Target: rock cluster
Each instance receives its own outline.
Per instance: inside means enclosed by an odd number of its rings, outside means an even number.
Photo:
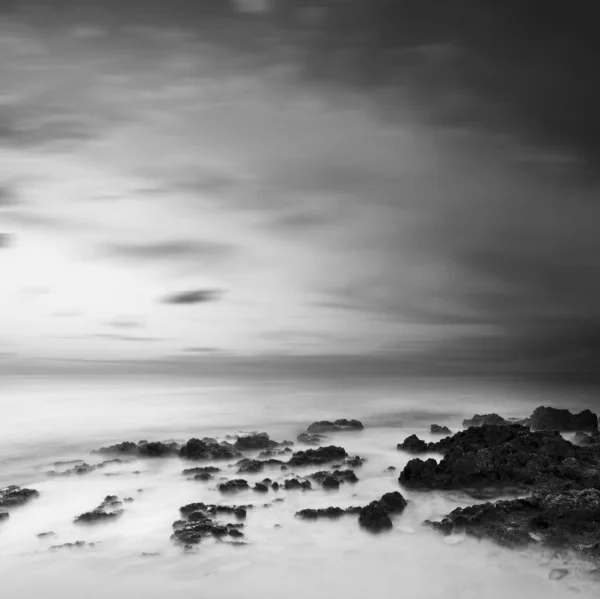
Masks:
[[[288,461],[288,465],[293,466],[302,466],[327,463],[345,459],[348,455],[345,449],[341,447],[331,445],[331,446],[320,447],[316,449],[308,449],[304,451],[300,451],[293,453],[292,458]]]
[[[222,493],[231,493],[240,491],[245,490],[249,488],[248,482],[244,479],[234,479],[222,483],[217,486],[218,490]]]
[[[76,523],[90,523],[115,520],[121,516],[125,511],[119,507],[122,505],[122,501],[116,496],[106,496],[102,503],[98,507],[91,511],[83,513],[76,517],[74,521]]]
[[[4,488],[0,488],[0,508],[9,508],[23,505],[30,501],[30,500],[39,496],[39,492],[34,489],[23,488],[13,485]]]
[[[435,424],[431,424],[430,429],[430,433],[433,434],[438,434],[451,435],[452,431],[446,426],[442,426]]]
[[[226,441],[219,442],[213,438],[205,438],[201,439],[191,438],[187,443],[182,446],[179,452],[179,456],[185,459],[194,460],[223,460],[237,458],[242,456],[241,452],[232,444]]]
[[[589,410],[584,410],[576,415],[565,409],[559,409],[541,406],[536,408],[528,420],[528,424],[532,430],[556,430],[565,432],[572,431],[598,431],[598,419],[596,415]]]

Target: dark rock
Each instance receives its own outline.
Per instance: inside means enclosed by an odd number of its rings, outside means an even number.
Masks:
[[[322,435],[316,434],[312,434],[304,432],[297,436],[297,442],[302,443],[308,445],[320,445],[324,441],[326,437]]]
[[[56,551],[64,549],[80,549],[86,547],[94,547],[96,543],[87,543],[80,540],[73,543],[65,543],[60,545],[56,545],[49,547],[48,551]]]
[[[81,463],[61,472],[59,472],[54,470],[46,472],[48,476],[62,476],[83,475],[87,474],[96,470],[99,466],[93,466],[86,463]]]
[[[186,475],[209,474],[213,474],[221,471],[221,469],[217,467],[211,466],[204,466],[200,467],[197,467],[185,469],[182,472],[182,474]]]
[[[244,490],[249,488],[248,482],[243,479],[233,479],[218,485],[218,490],[223,493],[238,492],[236,491]]]
[[[396,467],[392,466],[390,466],[385,470],[390,471],[395,471],[396,469]]]
[[[340,484],[339,480],[332,476],[329,476],[324,479],[323,479],[321,485],[322,483],[323,488],[330,489],[339,489]]]
[[[264,468],[264,463],[258,460],[250,459],[245,458],[236,463],[238,467],[237,473],[254,473],[261,472]]]
[[[302,466],[316,464],[320,464],[344,459],[349,454],[341,447],[331,446],[327,446],[316,449],[308,449],[304,451],[295,452],[288,462],[289,466]]]
[[[301,519],[311,519],[325,518],[336,519],[344,515],[359,513],[363,508],[361,507],[354,507],[344,508],[331,506],[326,508],[312,509],[305,509],[301,510],[294,515]]]
[[[135,501],[134,498],[130,497],[125,497],[123,501],[129,503],[131,503]]]
[[[276,481],[272,483],[272,489],[275,491],[279,490],[280,484]]]
[[[411,453],[424,453],[430,451],[434,451],[435,444],[426,442],[420,439],[414,434],[408,437],[401,443],[397,445],[397,449],[405,451]]]
[[[338,419],[332,422],[330,421],[320,421],[312,423],[307,429],[307,433],[317,433],[347,431],[363,430],[364,426],[359,420]]]
[[[392,522],[385,506],[380,502],[374,501],[360,510],[358,520],[360,526],[375,531],[392,528]]]
[[[206,481],[210,480],[214,478],[214,476],[207,472],[202,473],[194,475],[194,480],[202,481]]]
[[[241,454],[235,446],[225,441],[220,443],[212,438],[197,439],[193,438],[188,441],[180,450],[179,454],[181,458],[198,460],[223,459],[229,459],[241,457]]]
[[[33,489],[23,488],[14,485],[2,488],[0,488],[0,508],[9,508],[23,505],[30,501],[30,500],[39,496],[39,492]]]
[[[138,445],[135,443],[126,441],[121,443],[106,447],[101,448],[91,453],[114,453],[129,454],[134,455],[138,453]]]
[[[268,492],[268,487],[265,483],[256,482],[253,488],[254,491],[264,493]]]
[[[477,427],[485,425],[507,425],[512,423],[495,413],[482,415],[477,414],[471,419],[467,419],[463,420],[463,428],[473,427]]]
[[[259,453],[258,458],[273,458],[276,456],[285,456],[293,451],[288,447],[284,447],[286,448],[282,450],[274,449],[268,449],[263,451]]]
[[[179,453],[180,447],[178,443],[148,442],[141,442],[138,446],[138,452],[140,456],[153,458],[156,457],[162,457],[176,455]]]
[[[344,460],[344,464],[353,468],[361,467],[366,461],[366,459],[358,456],[354,456],[347,458]]]
[[[208,505],[201,503],[185,505],[180,509],[180,513],[184,516],[185,520],[179,520],[173,523],[174,532],[172,536],[172,540],[187,547],[201,542],[202,538],[210,536],[220,538],[225,536],[242,537],[243,533],[240,529],[244,525],[239,523],[220,523],[213,518],[220,513],[233,513],[239,518],[246,518],[246,508],[242,506],[228,506]]]
[[[388,513],[399,513],[403,511],[407,505],[407,500],[397,491],[389,492],[383,495],[379,501],[384,508]]]
[[[432,424],[430,427],[430,433],[433,434],[438,434],[451,435],[452,431],[446,426],[441,426],[436,424]]]
[[[298,489],[307,490],[311,490],[312,486],[309,480],[301,481],[297,480],[299,479],[294,478],[283,481],[283,485],[286,490]]]
[[[234,445],[237,450],[247,451],[267,449],[279,446],[279,443],[270,439],[268,434],[264,432],[262,433],[253,432],[251,434],[238,437]]]
[[[54,537],[55,535],[56,534],[52,531],[47,531],[49,532],[45,532],[37,534],[36,536],[41,539],[46,538]]]
[[[346,483],[344,482],[354,483],[358,482],[358,479],[352,470],[334,470],[333,472],[325,471],[320,471],[309,475],[309,477],[326,487],[333,488],[338,488],[340,483]],[[335,483],[331,481],[335,481]]]
[[[596,431],[598,428],[598,419],[596,415],[589,410],[584,410],[576,415],[565,409],[559,409],[541,406],[535,409],[533,413],[528,420],[532,430],[547,430],[570,431]]]
[[[600,559],[600,489],[585,489],[551,493],[537,491],[530,497],[521,499],[507,500],[481,504],[456,509],[439,522],[424,522],[447,535],[456,532],[464,532],[478,538],[488,538],[502,545],[512,547],[538,543],[551,547],[573,550],[595,559]]]
[[[89,523],[114,520],[120,517],[124,513],[124,509],[112,509],[122,505],[122,503],[117,496],[106,496],[102,503],[92,511],[83,513],[76,517],[74,521],[76,523]]]

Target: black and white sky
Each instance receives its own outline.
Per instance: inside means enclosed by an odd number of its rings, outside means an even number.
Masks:
[[[508,360],[532,368],[598,371],[600,351],[600,202],[598,181],[600,154],[600,54],[592,3],[527,0],[209,0],[0,0],[0,359],[5,370],[38,360],[198,360],[281,355],[349,359],[398,356],[428,363]]]

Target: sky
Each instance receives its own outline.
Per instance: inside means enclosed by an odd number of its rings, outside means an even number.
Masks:
[[[331,0],[147,1],[0,0],[0,367],[7,372],[46,362],[182,362],[287,356],[293,359],[394,359],[432,364],[506,361],[536,368],[595,371],[600,363],[600,214],[597,177],[600,142],[598,47],[585,12],[588,2],[556,14],[552,3],[457,0],[451,7],[426,0]]]

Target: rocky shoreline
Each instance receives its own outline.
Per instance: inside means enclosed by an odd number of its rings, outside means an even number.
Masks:
[[[446,425],[432,424],[429,432],[439,438],[429,443],[412,434],[396,446],[398,450],[411,455],[396,482],[404,492],[458,491],[475,500],[473,505],[456,508],[439,520],[427,520],[422,524],[445,535],[463,533],[481,539],[486,538],[506,547],[533,545],[571,550],[588,559],[600,561],[600,436],[597,416],[587,409],[578,414],[541,406],[528,418],[519,420],[492,414],[477,415],[463,422],[466,429],[452,434]],[[354,470],[364,464],[364,457],[350,455],[344,447],[329,442],[330,434],[339,439],[351,432],[358,434],[365,428],[358,420],[317,421],[298,434],[295,442],[308,447],[296,448],[291,441],[274,441],[265,432],[231,436],[222,441],[212,438],[193,438],[182,444],[172,441],[127,441],[91,452],[109,458],[93,466],[82,460],[55,464],[48,476],[83,476],[111,465],[125,464],[132,459],[175,459],[202,464],[181,470],[188,480],[207,484],[225,498],[247,491],[266,497],[283,492],[308,492],[318,488],[331,492],[360,482]],[[221,542],[247,543],[243,520],[254,504],[228,505],[197,502],[180,507],[180,518],[173,523],[172,541],[188,550],[209,537]],[[294,515],[300,520],[355,518],[358,526],[375,533],[391,529],[409,503],[399,490],[392,490],[364,505],[322,507],[301,509]],[[94,509],[73,517],[77,524],[102,524],[116,521],[125,514],[124,503],[134,500],[109,495]],[[13,486],[0,489],[0,523],[8,519],[10,512],[40,496],[37,490]],[[269,475],[251,484],[244,476],[269,471]],[[282,496],[261,506],[265,508],[283,500]],[[571,442],[560,433],[575,433]],[[69,548],[87,545],[78,541]]]

